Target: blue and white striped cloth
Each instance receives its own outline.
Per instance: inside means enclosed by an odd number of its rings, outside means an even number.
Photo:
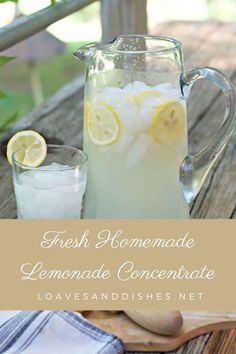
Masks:
[[[0,354],[16,354],[20,353],[25,354],[119,354],[124,353],[124,347],[120,339],[113,335],[97,327],[85,319],[80,314],[70,311],[21,311],[0,326]]]

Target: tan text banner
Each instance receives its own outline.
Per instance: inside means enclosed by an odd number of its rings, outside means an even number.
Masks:
[[[236,309],[235,265],[236,261],[236,220],[67,220],[42,221],[0,220],[1,238],[0,276],[1,282],[0,309],[123,309],[143,309],[232,310]]]

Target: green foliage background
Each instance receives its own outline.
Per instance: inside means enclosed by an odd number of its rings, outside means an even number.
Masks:
[[[11,107],[14,106],[13,102],[16,97],[12,92],[8,93],[7,91],[2,88],[0,88],[0,100],[4,100],[4,102],[0,105],[2,109],[2,113],[0,119],[0,133],[4,131],[6,129],[17,120],[19,115],[19,111],[15,111],[15,108]],[[0,54],[0,70],[2,70],[2,66],[8,63],[17,58],[13,57],[1,56]],[[0,4],[9,1],[16,3],[18,3],[18,0],[0,0]],[[56,4],[56,0],[51,0],[51,5],[52,5]],[[20,95],[19,98],[23,98]]]

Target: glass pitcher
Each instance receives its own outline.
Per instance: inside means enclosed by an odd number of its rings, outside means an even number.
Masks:
[[[234,109],[234,94],[232,86],[227,78],[217,70],[209,67],[200,67],[184,73],[182,44],[175,39],[157,36],[124,35],[117,38],[110,44],[93,44],[80,48],[73,54],[86,64],[86,74],[84,108],[84,149],[89,158],[87,191],[85,197],[84,218],[189,218],[189,204],[196,196],[209,171],[229,140],[235,126]],[[199,79],[211,80],[222,90],[227,100],[224,120],[218,132],[207,147],[194,156],[188,154],[186,100],[193,85]]]

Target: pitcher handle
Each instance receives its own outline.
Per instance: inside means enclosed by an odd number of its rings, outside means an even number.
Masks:
[[[181,75],[180,82],[182,96],[186,99],[188,97],[192,87],[197,80],[204,79],[209,80],[216,84],[223,92],[227,100],[224,119],[218,131],[209,144],[198,153],[194,155],[188,155],[183,161],[180,168],[180,181],[182,185],[185,198],[188,203],[192,202],[197,195],[211,168],[224,149],[231,137],[236,124],[234,113],[235,96],[233,87],[229,79],[224,76],[220,71],[210,67],[197,67]]]

